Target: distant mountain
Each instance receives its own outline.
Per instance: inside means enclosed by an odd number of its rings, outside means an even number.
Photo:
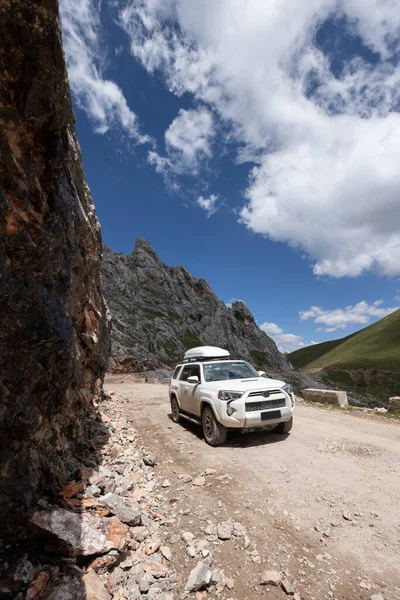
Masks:
[[[274,341],[265,334],[257,325],[252,314],[243,302],[237,301],[229,309],[216,295],[204,279],[197,279],[182,267],[171,267],[161,262],[151,245],[146,240],[138,238],[133,254],[127,255],[113,252],[105,247],[102,271],[103,289],[113,321],[111,370],[115,372],[154,370],[164,366],[171,366],[182,360],[184,352],[191,347],[202,345],[214,345],[228,349],[233,357],[247,360],[259,369],[274,372],[290,373],[293,367],[278,350]]]
[[[295,367],[304,371],[312,371],[312,376],[321,378],[325,383],[335,383],[360,394],[368,394],[385,400],[390,395],[400,395],[400,309],[381,320],[355,333],[344,338],[306,347],[291,353],[287,357]]]

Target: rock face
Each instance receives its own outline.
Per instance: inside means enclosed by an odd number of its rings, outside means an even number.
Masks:
[[[193,346],[208,345],[224,347],[235,357],[247,360],[259,368],[274,371],[291,371],[291,366],[277,349],[276,344],[256,324],[253,316],[245,304],[239,301],[229,308],[218,298],[204,279],[197,279],[181,267],[170,267],[162,263],[149,243],[139,237],[132,255],[117,254],[105,247],[103,266],[103,288],[113,319],[113,347],[110,367],[113,372],[154,370],[164,365],[172,365],[181,360],[185,351]]]
[[[0,3],[0,35],[2,47],[0,58],[0,413],[0,471],[1,475],[0,512],[4,516],[13,508],[12,528],[19,508],[25,511],[44,488],[49,493],[67,479],[68,464],[77,444],[83,442],[83,422],[101,385],[108,356],[108,328],[100,281],[101,236],[91,196],[84,177],[79,146],[75,136],[73,114],[62,47],[57,0],[15,0],[11,11],[9,2]]]

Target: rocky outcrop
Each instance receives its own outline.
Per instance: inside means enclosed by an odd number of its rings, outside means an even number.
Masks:
[[[104,292],[113,318],[113,348],[110,366],[114,372],[155,370],[165,365],[172,365],[181,359],[188,348],[201,345],[212,345],[227,348],[233,356],[245,359],[261,369],[276,371],[289,371],[292,367],[278,350],[274,341],[265,334],[256,324],[252,314],[243,302],[235,302],[230,309],[218,298],[204,279],[197,279],[182,267],[171,267],[162,263],[154,250],[146,240],[138,238],[132,255],[117,254],[105,247],[102,272]]]
[[[7,524],[15,530],[15,515],[26,510],[43,490],[51,492],[67,480],[76,448],[84,442],[84,420],[101,385],[108,355],[108,339],[106,315],[100,284],[101,235],[90,193],[85,181],[80,152],[74,129],[74,120],[62,47],[56,0],[18,1],[0,3],[0,34],[2,49],[0,56],[0,400],[0,471],[1,475],[0,506],[4,528]],[[10,508],[14,519],[5,519]]]

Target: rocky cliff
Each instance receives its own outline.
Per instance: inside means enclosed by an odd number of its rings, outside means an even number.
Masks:
[[[102,298],[100,283],[101,236],[90,193],[85,181],[80,152],[74,129],[74,119],[64,60],[56,0],[0,2],[0,36],[2,48],[0,55],[0,413],[0,471],[1,475],[0,506],[4,526],[15,527],[15,515],[29,508],[39,493],[55,491],[68,478],[73,455],[84,440],[84,420],[100,387],[108,356],[108,337],[105,305]],[[6,514],[11,508],[14,519],[7,519]]]
[[[245,359],[261,369],[276,371],[287,371],[292,368],[277,348],[274,341],[265,334],[256,324],[253,316],[245,304],[239,301],[229,308],[218,298],[204,279],[197,279],[182,267],[171,267],[163,264],[150,244],[139,237],[132,255],[117,254],[105,247],[102,272],[104,292],[113,318],[113,348],[110,366],[113,372],[154,370],[166,365],[170,366],[181,360],[185,351],[189,348],[200,345],[215,345],[229,349],[233,356]]]

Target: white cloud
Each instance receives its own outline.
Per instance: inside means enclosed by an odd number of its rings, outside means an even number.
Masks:
[[[277,0],[204,0],[198,3],[182,0],[127,0],[120,14],[120,23],[130,37],[132,52],[150,73],[159,71],[169,87],[177,96],[189,92],[199,101],[209,105],[230,128],[231,135],[240,145],[238,160],[253,160],[255,164],[245,193],[246,203],[241,212],[241,221],[250,229],[274,240],[284,241],[306,253],[314,262],[316,275],[355,276],[371,269],[391,276],[400,273],[400,232],[397,220],[400,183],[398,160],[400,153],[400,115],[397,111],[400,100],[400,64],[393,59],[399,47],[400,12],[395,2],[375,0]],[[339,77],[330,71],[330,59],[315,42],[317,27],[334,15],[347,18],[349,33],[360,36],[365,46],[379,54],[381,59],[376,65],[368,64],[360,57],[349,57]]]
[[[291,352],[305,346],[302,336],[295,335],[290,333],[284,333],[283,329],[274,323],[266,322],[262,324],[261,323],[260,327],[266,334],[273,338],[281,352]]]
[[[372,304],[368,304],[365,300],[353,305],[349,305],[343,309],[339,308],[331,310],[327,310],[317,306],[312,306],[308,310],[300,312],[299,315],[302,321],[312,319],[315,324],[321,324],[326,326],[317,328],[317,331],[333,332],[340,329],[344,329],[349,325],[355,324],[362,325],[367,325],[371,320],[371,318],[377,319],[382,318],[390,314],[400,307],[382,307],[383,300],[377,300]]]
[[[206,107],[200,107],[196,109],[187,110],[181,109],[178,115],[165,132],[165,143],[167,156],[163,157],[154,151],[149,152],[148,161],[153,164],[158,172],[168,177],[185,174],[195,176],[199,174],[199,170],[205,160],[211,156],[211,143],[214,132],[213,118],[211,113]]]
[[[218,195],[212,194],[207,198],[202,197],[204,196],[200,196],[197,201],[197,204],[205,211],[208,218],[214,214],[218,209],[217,203],[219,198]]]
[[[103,134],[112,129],[116,128],[136,143],[150,142],[150,137],[140,134],[136,115],[130,109],[122,91],[114,81],[104,78],[103,71],[105,56],[100,33],[101,28],[100,19],[100,4],[93,0],[60,0],[60,14],[62,26],[64,50],[67,64],[69,79],[74,98],[78,106],[86,112],[97,133]]]

